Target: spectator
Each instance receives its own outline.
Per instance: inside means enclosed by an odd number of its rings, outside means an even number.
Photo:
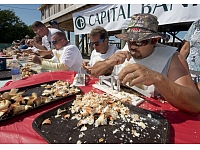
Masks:
[[[59,27],[59,23],[58,25],[57,21],[53,20],[52,19],[49,23],[51,27],[51,28],[55,28],[58,29],[64,33],[65,33],[65,30]]]
[[[42,45],[35,43],[34,40],[31,41],[32,45],[39,49],[38,51],[39,55],[40,55],[45,58],[52,58],[52,51],[50,50],[54,49],[54,46],[51,41],[51,37],[54,33],[58,32],[62,32],[60,30],[53,28],[47,28],[43,23],[39,21],[35,21],[32,25],[32,28],[34,32],[35,33],[41,37],[42,37]]]
[[[186,61],[182,55],[177,51],[177,48],[157,43],[161,37],[165,40],[166,36],[158,32],[158,24],[157,17],[153,15],[149,14],[136,14],[131,17],[131,20],[126,33],[116,35],[116,37],[128,42],[129,51],[123,50],[125,51],[120,50],[112,55],[106,60],[95,63],[91,72],[92,75],[96,77],[107,74],[112,74],[117,75],[119,80],[123,85],[127,85],[131,86],[139,84],[144,88],[142,89],[152,94],[163,96],[163,98],[176,108],[192,115],[197,115],[200,111],[200,95],[194,84],[190,75],[189,69]]]
[[[81,54],[79,50],[75,45],[71,45],[67,39],[65,33],[61,32],[57,32],[53,34],[51,40],[56,49],[52,50],[54,57],[51,59],[44,59],[39,56],[33,55],[29,56],[29,61],[31,61],[42,66],[42,68],[56,71],[57,70],[73,70],[76,72],[80,71],[81,65],[82,61],[83,63],[83,59]]]
[[[86,71],[89,75],[91,72],[92,67],[96,62],[101,61],[107,59],[109,57],[119,49],[114,45],[109,45],[109,40],[108,33],[103,27],[97,26],[90,32],[89,37],[91,41],[91,46],[95,47],[94,48],[90,57],[90,60],[88,64],[85,62],[82,63],[82,69]]]
[[[200,71],[200,43],[199,45],[198,40],[200,37],[200,19],[195,21],[194,21],[187,32],[187,33],[184,38],[184,44],[181,49],[180,52],[187,61],[191,75],[195,83],[200,84],[198,79],[199,79]]]

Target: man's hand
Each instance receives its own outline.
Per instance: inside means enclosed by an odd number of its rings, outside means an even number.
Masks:
[[[30,49],[22,49],[21,52],[24,53],[30,54],[34,52]]]
[[[27,42],[29,44],[35,47],[36,47],[37,43],[34,39],[28,39]]]
[[[81,65],[82,69],[84,70],[89,74],[91,74],[91,70],[92,68],[87,62],[83,62]]]
[[[135,63],[136,64],[130,64],[126,66],[122,69],[118,75],[118,78],[123,85],[126,85],[129,81],[129,85],[132,86],[138,84],[142,84],[148,86],[155,83],[157,81],[155,81],[158,75],[159,77],[159,73],[158,73],[143,66]]]
[[[49,50],[38,50],[37,53],[38,54],[43,57],[47,55],[49,55],[53,54],[51,50],[47,51]]]
[[[38,56],[34,55],[29,55],[28,58],[28,62],[32,62],[40,65],[42,64],[42,58]]]
[[[123,64],[127,58],[128,62],[132,56],[131,55],[129,51],[117,51],[117,52],[110,56],[106,61],[107,64],[112,66],[112,67],[116,65]]]
[[[22,52],[17,49],[13,50],[12,49],[12,54],[15,54],[20,53]]]

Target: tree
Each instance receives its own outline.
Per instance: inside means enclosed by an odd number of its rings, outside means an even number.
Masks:
[[[20,40],[24,38],[25,36],[26,35],[30,35],[28,36],[33,37],[35,35],[31,28],[31,26],[27,26],[24,22],[22,22],[18,16],[16,16],[14,11],[9,9],[10,10],[0,10],[0,43],[13,43],[11,42],[17,39]]]

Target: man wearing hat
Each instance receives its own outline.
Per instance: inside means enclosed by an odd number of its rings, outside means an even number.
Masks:
[[[157,17],[153,15],[149,14],[136,14],[131,17],[131,20],[126,33],[116,35],[117,38],[124,40],[128,43],[128,50],[122,50],[117,52],[112,55],[107,59],[96,63],[91,71],[91,74],[96,77],[103,75],[112,73],[117,76],[120,81],[123,85],[127,85],[132,86],[140,84],[143,89],[152,94],[152,97],[156,95],[160,95],[161,96],[172,105],[178,109],[192,115],[197,115],[200,111],[200,95],[194,83],[191,78],[187,62],[183,57],[177,50],[177,48],[157,43],[160,38],[167,40],[168,38],[167,36],[157,32],[158,30],[158,24]]]
[[[51,28],[59,29],[60,30],[64,33],[65,33],[64,30],[65,29],[60,28],[58,23],[56,22],[58,21],[52,20],[48,23],[51,25]]]

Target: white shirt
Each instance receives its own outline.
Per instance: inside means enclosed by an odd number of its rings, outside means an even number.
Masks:
[[[69,42],[67,45],[59,50],[54,49],[54,50],[51,51],[53,52],[54,56],[52,59],[54,62],[60,63],[63,63],[67,65],[69,68],[70,66],[70,70],[75,70],[73,71],[78,72],[81,67],[81,63],[83,62],[83,59],[81,54],[79,50],[76,45],[71,45]]]
[[[169,46],[157,43],[154,49],[154,50],[151,55],[145,58],[141,59],[134,59],[132,56],[131,59],[129,61],[125,60],[125,62],[123,64],[117,65],[114,67],[113,73],[114,75],[118,75],[121,70],[126,66],[130,64],[132,64],[137,63],[142,65],[152,70],[160,73],[164,75],[166,75],[168,71],[169,68],[167,68],[167,72],[165,69],[170,65],[172,57],[176,51],[178,49],[175,47]],[[143,90],[144,90],[149,93],[153,96],[154,96],[155,89],[154,85],[147,86],[143,85],[142,86]],[[122,50],[127,50],[126,48]],[[140,86],[141,88],[141,85]]]
[[[104,54],[102,54],[98,52],[97,53],[95,49],[93,50],[91,55],[90,58],[89,65],[92,66],[96,63],[96,62],[105,60],[106,59],[116,52],[118,49],[115,45],[109,45],[108,51]]]
[[[46,36],[42,37],[42,45],[46,47],[48,49],[46,50],[50,50],[54,49],[54,46],[51,42],[51,38],[53,34],[57,32],[62,32],[60,30],[53,28],[48,28],[49,32],[48,31],[48,36],[44,35]]]

